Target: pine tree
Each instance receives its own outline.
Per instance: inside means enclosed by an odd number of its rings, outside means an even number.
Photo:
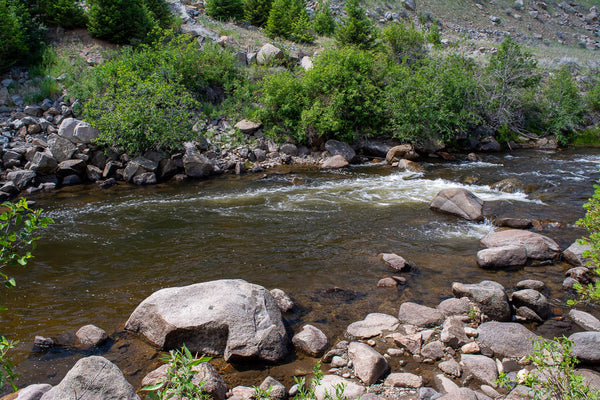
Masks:
[[[149,13],[140,0],[89,0],[89,16],[88,29],[92,36],[112,42],[120,44],[129,43],[134,39],[143,40],[152,26],[152,22],[149,17]]]
[[[262,27],[266,25],[268,19],[272,4],[272,0],[244,0],[244,16],[245,20],[253,25]]]
[[[173,14],[171,12],[168,3],[164,0],[144,0],[144,3],[147,9],[151,14],[152,17],[160,27],[164,29],[169,28],[173,24],[174,20]]]
[[[347,16],[339,27],[336,33],[336,38],[340,45],[355,45],[364,49],[368,49],[372,47],[374,43],[376,34],[375,27],[373,23],[366,14],[359,4],[359,0],[348,0],[346,3],[345,9]]]
[[[289,13],[291,2],[291,0],[274,0],[270,11],[266,26],[266,33],[271,37],[279,36],[284,38],[288,38],[291,31],[292,22]]]
[[[313,24],[313,29],[317,34],[327,36],[331,36],[335,31],[336,24],[334,19],[333,14],[330,8],[329,1],[325,1],[320,3],[319,7],[317,9],[315,17]]]
[[[272,37],[278,36],[298,42],[312,42],[314,39],[310,29],[311,28],[304,0],[274,0],[266,27],[267,34]]]
[[[207,0],[206,5],[206,11],[207,15],[219,20],[226,20],[231,19],[238,20],[243,18],[244,14],[244,8],[242,0]]]
[[[82,28],[86,26],[87,18],[81,3],[79,0],[56,0],[52,1],[47,1],[43,3],[43,11],[45,15],[45,21],[53,25],[57,25],[67,29]]]
[[[291,31],[289,37],[292,41],[300,43],[309,43],[314,41],[314,36],[311,31],[311,25],[306,9],[306,5],[304,0],[291,0],[291,4],[289,12],[290,18],[292,20]]]

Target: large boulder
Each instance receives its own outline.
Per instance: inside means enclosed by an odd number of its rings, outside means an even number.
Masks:
[[[336,169],[343,168],[349,165],[349,162],[341,155],[334,155],[336,156],[329,157],[325,159],[321,165],[321,168],[326,169]]]
[[[215,368],[209,362],[203,362],[196,365],[191,368],[192,374],[192,383],[196,385],[202,384],[202,388],[203,392],[209,395],[212,400],[224,400],[226,397],[228,387]],[[164,364],[147,374],[142,381],[142,386],[154,385],[160,382],[164,382],[168,377],[169,364]]]
[[[358,339],[366,339],[380,335],[384,332],[396,330],[399,324],[399,320],[395,317],[387,314],[377,313],[371,313],[366,316],[364,320],[354,322],[349,325],[347,329],[346,334],[350,337]]]
[[[346,143],[335,140],[331,139],[333,140],[328,140],[325,144],[325,149],[333,156],[339,155],[343,156],[346,161],[352,162],[356,155],[355,151],[351,146]]]
[[[527,252],[526,247],[509,245],[507,246],[496,247],[480,250],[477,254],[477,262],[480,267],[486,269],[498,269],[516,267],[525,265],[527,262]]]
[[[288,352],[288,339],[279,308],[275,300],[268,290],[260,286],[239,280],[220,280],[159,290],[143,301],[134,311],[125,325],[126,329],[143,335],[152,343],[166,350],[178,348],[185,343],[191,351],[209,355],[223,355],[226,361],[240,361],[254,359],[275,362],[282,360]]]
[[[401,145],[395,146],[388,150],[386,157],[386,163],[390,164],[401,159],[405,159],[414,160],[418,158],[418,154],[415,151],[412,145],[408,144]]]
[[[142,157],[137,157],[130,161],[124,170],[123,177],[125,181],[132,182],[134,178],[140,175],[147,173],[153,173],[157,170],[158,166],[158,162],[153,161],[149,159]]]
[[[41,174],[54,174],[57,168],[58,164],[57,160],[50,154],[43,152],[36,152],[30,165],[30,169],[37,172]]]
[[[556,259],[560,253],[560,246],[553,240],[543,235],[529,231],[514,229],[509,229],[491,232],[481,239],[481,243],[484,247],[489,248],[508,246],[524,247],[527,252],[527,257],[530,259],[543,261]]]
[[[537,315],[543,319],[547,319],[550,313],[550,307],[547,299],[544,295],[537,291],[532,289],[525,289],[517,291],[512,294],[512,302],[516,309],[517,308],[523,306],[527,307],[534,311]]]
[[[16,188],[20,191],[26,188],[30,184],[31,184],[36,176],[37,175],[35,171],[25,170],[15,170],[17,171],[12,171],[7,174],[7,180],[13,182]]]
[[[88,122],[80,121],[75,127],[73,134],[73,136],[71,140],[75,143],[90,144],[94,142],[100,135],[100,131],[96,128],[92,127]]]
[[[76,400],[86,398],[100,400],[111,400],[115,399],[124,400],[140,400],[131,384],[129,384],[118,367],[108,360],[100,356],[91,356],[79,360],[75,365],[67,374],[60,383],[45,393],[40,400]]]
[[[39,400],[43,395],[53,387],[49,384],[33,384],[19,390],[16,394],[15,400]],[[13,399],[13,397],[9,397],[9,396],[3,397],[4,400],[7,397],[10,399]]]
[[[460,363],[466,373],[468,373],[487,385],[496,386],[495,382],[498,378],[498,372],[496,362],[491,358],[481,355],[462,354]]]
[[[447,318],[444,322],[442,331],[440,336],[440,340],[447,346],[449,346],[455,349],[459,348],[470,341],[466,334],[465,329],[465,325],[460,317],[455,316]]]
[[[483,281],[477,284],[464,284],[456,282],[452,284],[452,290],[455,297],[467,297],[480,308],[480,310],[492,320],[507,321],[511,320],[511,311],[509,302],[503,286],[496,282],[490,281]]]
[[[579,332],[571,335],[569,338],[573,343],[571,350],[572,355],[582,362],[593,364],[600,364],[600,332],[596,331],[588,331],[584,332]]]
[[[571,320],[586,331],[600,331],[600,320],[588,313],[580,310],[571,309],[568,314]]]
[[[480,345],[492,351],[496,357],[507,357],[519,359],[530,354],[533,350],[532,339],[538,339],[539,337],[521,324],[509,322],[499,322],[493,321],[481,324],[478,328],[478,336],[477,340]]]
[[[586,267],[591,260],[589,257],[585,257],[584,254],[587,251],[591,251],[592,249],[590,245],[584,244],[580,244],[575,242],[565,249],[562,255],[564,260],[570,264],[575,267]]]
[[[196,150],[192,147],[188,146],[185,154],[183,157],[183,164],[186,175],[192,178],[203,178],[209,176],[213,171],[213,164],[211,160],[207,157]]]
[[[349,344],[348,355],[354,366],[355,375],[366,385],[371,385],[375,383],[389,368],[388,364],[384,357],[368,345],[363,343],[353,342]]]
[[[473,221],[483,221],[483,216],[482,211],[483,205],[483,201],[474,194],[463,188],[448,188],[440,191],[431,202],[429,206],[432,210],[444,213],[455,215],[462,218]]]
[[[51,135],[48,139],[48,148],[55,159],[59,163],[66,160],[70,159],[77,150],[77,148],[71,141],[64,137],[57,135]]]
[[[264,44],[259,51],[256,57],[256,60],[259,65],[264,65],[271,64],[277,60],[281,60],[285,57],[283,51],[275,46],[271,44]]]
[[[429,307],[411,302],[405,302],[400,307],[398,319],[401,323],[413,325],[418,327],[429,328],[437,326],[442,324],[444,320],[444,316],[441,312],[434,308]]]

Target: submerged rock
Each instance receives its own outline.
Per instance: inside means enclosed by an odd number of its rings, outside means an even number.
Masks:
[[[180,347],[185,343],[191,351],[209,355],[223,355],[226,361],[238,361],[256,359],[273,362],[281,361],[288,352],[288,338],[282,320],[281,313],[272,295],[263,287],[240,280],[219,280],[182,287],[168,288],[157,291],[141,303],[132,314],[124,328],[143,335],[152,343],[166,350]]]

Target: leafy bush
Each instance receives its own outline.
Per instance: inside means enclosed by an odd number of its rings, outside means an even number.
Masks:
[[[383,40],[386,45],[391,56],[398,62],[413,62],[418,59],[422,58],[425,52],[424,43],[425,45],[425,39],[423,34],[414,27],[414,23],[408,26],[400,22],[395,22],[386,27],[382,34]]]
[[[154,385],[149,385],[142,388],[142,391],[148,391],[150,399],[165,400],[175,398],[180,399],[200,400],[209,399],[210,395],[202,391],[203,383],[197,385],[192,381],[196,373],[193,368],[211,359],[209,357],[195,358],[184,344],[181,350],[172,350],[162,358],[168,365],[166,380],[159,382]]]
[[[223,97],[214,93],[225,93],[232,88],[238,76],[233,56],[215,45],[205,45],[203,51],[198,50],[196,42],[185,36],[167,36],[151,45],[143,45],[136,49],[125,48],[120,55],[93,69],[79,85],[73,88],[73,94],[83,102],[83,118],[102,131],[97,144],[112,146],[119,146],[134,155],[152,149],[174,150],[181,147],[183,141],[189,140],[193,134],[191,129],[201,102],[218,101]]]
[[[345,5],[346,17],[337,28],[336,34],[336,38],[339,44],[344,45],[354,45],[364,49],[369,49],[373,47],[376,36],[376,30],[374,25],[365,12],[359,5],[359,0],[348,0]]]
[[[321,1],[316,11],[315,18],[313,22],[313,28],[316,33],[320,35],[329,36],[333,35],[335,31],[336,25],[330,6],[329,1]]]
[[[152,18],[157,23],[160,28],[165,29],[169,28],[173,25],[174,21],[174,17],[170,10],[169,5],[165,0],[143,0],[145,7],[149,11]]]
[[[143,41],[152,28],[153,24],[150,14],[141,1],[142,0],[89,0],[89,15],[88,30],[92,36],[118,44],[122,44]]]
[[[43,11],[45,14],[45,20],[52,25],[57,25],[67,29],[82,28],[86,26],[87,22],[87,17],[83,8],[80,0],[48,0],[43,3]]]
[[[244,0],[244,16],[245,20],[253,25],[261,27],[265,26],[267,22],[273,1],[271,0]]]
[[[238,20],[243,18],[244,14],[244,6],[241,0],[207,0],[206,5],[206,11],[207,15],[219,20],[227,20],[231,19]]]
[[[43,46],[43,34],[36,22],[22,2],[18,0],[0,0],[0,72],[4,72],[15,64],[32,62],[36,60]]]
[[[532,389],[534,399],[553,399],[564,400],[587,399],[600,399],[600,392],[591,390],[585,383],[582,376],[576,372],[575,367],[579,360],[571,355],[572,342],[563,336],[552,341],[544,339],[533,340],[533,353],[526,357],[536,369],[526,375],[522,384]],[[499,383],[503,386],[510,388],[511,384],[505,373],[501,373]]]
[[[594,83],[591,88],[586,94],[586,100],[588,105],[592,111],[596,112],[600,112],[600,77],[597,76]]]
[[[439,23],[434,22],[429,28],[429,30],[426,36],[427,41],[431,44],[436,48],[440,48],[442,47],[442,43],[441,41],[442,37],[440,32],[440,28],[438,24]]]
[[[575,132],[578,126],[583,122],[584,106],[579,94],[579,89],[573,80],[570,71],[566,68],[562,68],[551,76],[543,91],[544,122],[547,131],[556,136],[560,144],[567,144],[570,138]]]
[[[540,82],[540,76],[537,71],[537,63],[530,53],[524,51],[515,40],[508,36],[502,43],[496,54],[492,56],[486,70],[484,87],[485,91],[484,97],[487,103],[486,116],[489,124],[496,129],[504,126],[517,132],[524,124],[525,90],[534,87]]]

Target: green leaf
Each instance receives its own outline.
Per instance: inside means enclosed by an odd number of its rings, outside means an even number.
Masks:
[[[163,387],[165,384],[164,382],[160,382],[153,385],[147,385],[141,388],[142,391],[155,391]]]

